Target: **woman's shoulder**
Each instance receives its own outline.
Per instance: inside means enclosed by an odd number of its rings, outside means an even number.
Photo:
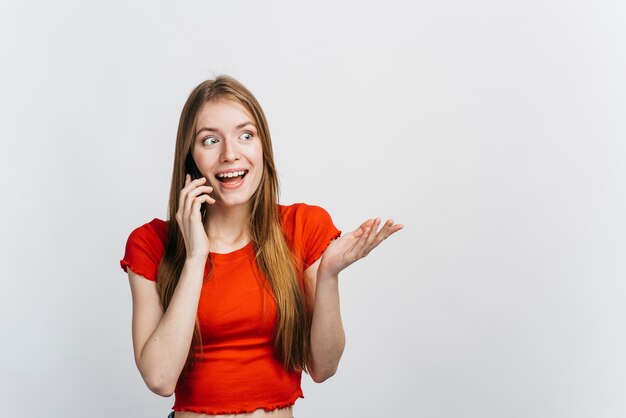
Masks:
[[[329,216],[328,212],[323,208],[321,206],[300,202],[287,205],[278,204],[279,213],[283,221],[293,221],[300,220]]]
[[[299,202],[288,205],[278,205],[280,220],[284,231],[288,233],[293,231],[293,233],[310,231],[326,225],[332,225],[333,221],[331,215],[321,206]]]
[[[157,218],[153,218],[152,220],[141,225],[135,228],[130,234],[129,238],[138,238],[146,240],[158,240],[165,244],[168,238],[169,221],[167,221]]]
[[[136,273],[150,280],[156,280],[158,266],[161,258],[164,252],[168,236],[168,222],[157,218],[156,218],[137,227],[130,233],[126,243],[124,256],[120,261],[121,268],[126,271],[129,266]]]
[[[296,203],[286,206],[280,205],[282,227],[288,242],[295,253],[299,255],[303,264],[303,268],[307,268],[320,257],[330,242],[341,234],[340,230],[336,228],[329,213],[325,209],[320,206],[303,203]]]

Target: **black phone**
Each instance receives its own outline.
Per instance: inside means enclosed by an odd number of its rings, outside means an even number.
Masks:
[[[191,154],[188,154],[185,163],[185,171],[191,175],[191,181],[199,178],[204,177],[200,172]],[[208,204],[209,203],[203,202],[200,208],[201,216],[204,221]],[[207,185],[207,183],[204,184]]]
[[[186,172],[190,174],[191,175],[191,179],[194,180],[203,177],[198,168],[190,153],[186,159],[185,168]]]

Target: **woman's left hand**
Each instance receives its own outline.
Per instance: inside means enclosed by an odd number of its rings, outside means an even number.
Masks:
[[[322,255],[319,268],[330,274],[337,274],[356,261],[366,256],[386,238],[403,228],[402,224],[396,224],[391,220],[387,220],[379,232],[380,218],[367,220],[355,230],[332,241]]]

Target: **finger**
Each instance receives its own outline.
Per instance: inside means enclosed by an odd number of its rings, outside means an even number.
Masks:
[[[378,235],[378,229],[381,220],[378,216],[374,221],[372,225],[371,230],[366,242],[366,246],[371,246],[372,243]]]
[[[403,229],[404,225],[400,224],[397,224],[393,226],[389,235],[393,234]]]
[[[191,177],[188,177],[190,181],[186,181],[185,187],[181,190],[183,190],[187,192],[194,189],[194,188],[204,184],[207,180],[205,177],[202,177],[195,179],[192,180]]]
[[[208,193],[214,189],[210,186],[201,186],[191,191],[188,195],[188,197],[191,201],[191,211],[190,215],[196,212],[195,211],[200,209],[201,204],[207,202],[205,203],[212,204],[216,202]],[[198,208],[195,207],[198,206]]]
[[[386,232],[385,239],[395,233],[402,229],[404,226],[401,224],[394,224],[392,220],[389,220],[390,224],[389,223],[389,227]]]
[[[374,229],[375,223],[372,228],[369,229],[363,242],[359,250],[359,254],[358,257],[361,258],[365,256],[371,251],[372,247],[372,241],[373,239],[376,235],[376,229],[375,227]]]
[[[184,216],[190,216],[192,212],[192,204],[195,198],[205,190],[202,188],[209,187],[209,188],[212,186],[204,186],[200,185],[206,180],[204,177],[199,179],[194,180],[185,188],[189,188],[185,193]]]
[[[360,258],[360,254],[362,249],[364,246],[367,239],[367,237],[371,229],[367,226],[363,231],[363,232],[357,241],[353,244],[352,248],[352,252],[353,252],[356,258]]]
[[[185,176],[185,184],[184,186],[179,193],[178,204],[178,209],[177,213],[180,213],[182,217],[182,213],[184,209],[185,194],[185,190],[190,180],[190,177],[187,173]]]
[[[200,210],[202,202],[205,199],[201,196],[193,199],[191,206],[191,209],[189,215],[190,218],[200,218],[201,215]]]
[[[193,189],[191,182],[183,191],[182,193],[184,197],[183,208],[183,217],[188,220],[193,212],[193,203],[195,198],[192,194]]]
[[[359,226],[356,230],[352,231],[352,235],[356,238],[360,238],[365,232],[366,228],[367,227]]]
[[[189,196],[194,198],[199,196],[203,194],[207,194],[213,191],[213,187],[211,186],[199,186],[189,192],[188,195]]]
[[[212,204],[216,201],[209,196],[204,194],[194,198],[191,206],[191,210],[189,216],[190,219],[196,219],[202,221],[202,213],[201,211],[203,203]]]
[[[183,217],[185,212],[188,211],[188,207],[186,203],[187,193],[195,187],[194,181],[196,185],[200,184],[204,182],[204,178],[193,180],[191,180],[191,176],[188,174],[186,174],[185,179],[185,185],[181,191],[179,195],[179,199],[178,206],[181,210],[181,214]],[[202,181],[200,182],[197,181],[202,179]]]
[[[375,220],[376,219],[371,218],[363,222],[360,226],[361,227],[370,227]]]
[[[381,229],[379,233],[379,237],[381,241],[387,238],[390,234],[394,225],[394,223],[392,219],[388,219],[385,223]]]
[[[380,234],[381,238],[384,239],[388,237],[394,231],[398,224],[394,224],[394,222],[392,219],[388,219],[385,223],[381,229]]]
[[[374,234],[376,235],[370,238],[365,249],[366,253],[368,253],[375,248],[392,233],[395,232],[394,227],[393,220],[389,219],[385,223],[378,233]]]
[[[210,186],[200,186],[195,189],[189,193],[190,198],[194,199],[194,203],[197,199],[201,199],[201,203],[206,202],[210,204],[215,203],[215,201],[208,193],[212,192],[213,188]],[[196,210],[192,208],[193,212]]]
[[[210,196],[206,194],[204,194],[200,196],[196,199],[201,199],[201,203],[213,204],[217,201],[215,199]]]
[[[385,224],[379,233],[379,235],[376,240],[376,246],[393,234],[397,232],[404,227],[400,224],[394,224],[393,220],[389,219]]]
[[[354,253],[357,258],[361,258],[363,256],[362,254],[363,250],[366,246],[366,244],[370,234],[371,234],[372,230],[371,226],[366,226],[363,233],[357,241],[353,246]]]
[[[206,194],[202,196],[206,198],[205,199],[206,203],[211,204],[213,204],[217,201],[209,195],[207,194]]]
[[[353,231],[350,233],[356,238],[358,238],[362,236],[367,228],[371,225],[372,221],[372,219],[368,219]]]

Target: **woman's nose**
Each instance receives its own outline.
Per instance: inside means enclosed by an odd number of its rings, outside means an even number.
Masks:
[[[231,139],[227,139],[222,142],[221,157],[220,156],[221,162],[235,161],[239,159],[239,153],[238,155],[237,145],[235,141]]]

